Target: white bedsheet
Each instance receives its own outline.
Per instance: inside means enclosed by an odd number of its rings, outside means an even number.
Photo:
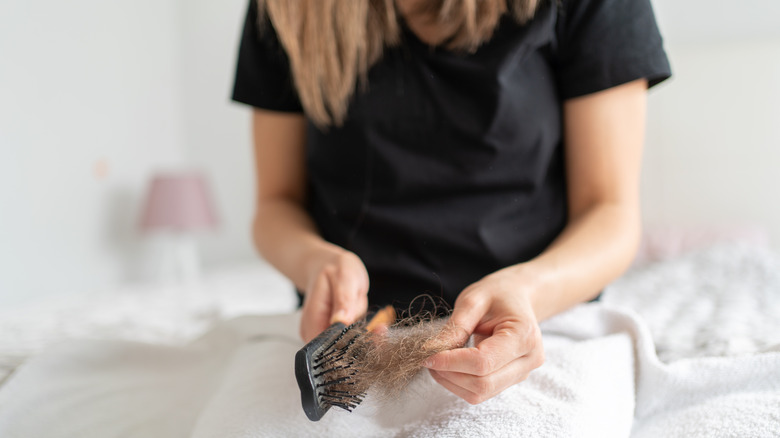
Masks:
[[[717,245],[686,255],[632,270],[612,284],[604,293],[603,301],[611,305],[631,308],[639,314],[649,326],[660,358],[666,362],[689,357],[730,356],[754,353],[780,345],[780,254],[766,247],[748,244],[731,243]]]
[[[289,333],[295,333],[297,315],[244,317],[221,324],[197,341],[185,347],[164,347],[118,341],[82,341],[59,346],[29,362],[0,391],[0,437],[15,438],[44,436],[84,438],[153,437],[243,438],[291,436],[336,436],[473,437],[496,436],[529,437],[689,437],[780,436],[780,351],[747,356],[688,359],[665,365],[656,358],[648,330],[632,312],[589,303],[546,322],[543,328],[548,362],[523,383],[482,404],[473,407],[443,390],[425,373],[399,400],[381,405],[369,399],[352,414],[333,409],[318,423],[308,421],[301,410],[292,364],[295,351],[303,345]]]
[[[425,374],[397,404],[379,407],[369,399],[352,415],[333,409],[321,423],[309,423],[302,414],[292,373],[291,356],[300,345],[293,317],[245,317],[221,324],[198,341],[184,346],[151,346],[146,344],[91,341],[60,345],[22,367],[0,390],[0,436],[153,436],[242,437],[317,434],[347,436],[354,430],[361,436],[464,436],[468,431],[497,436],[625,436],[644,437],[667,436],[780,436],[780,329],[780,257],[766,249],[729,244],[671,261],[635,270],[606,290],[603,304],[585,306],[544,323],[547,363],[527,381],[474,408],[450,395]],[[246,342],[260,333],[272,335]],[[653,341],[665,363],[655,356]],[[619,309],[630,304],[636,311]]]
[[[273,314],[293,311],[297,303],[291,283],[266,264],[258,261],[227,267],[210,272],[197,284],[138,284],[116,289],[57,298],[12,309],[0,309],[0,384],[25,359],[69,339],[84,339],[127,340],[166,345],[183,345],[199,336],[219,321],[246,314]]]

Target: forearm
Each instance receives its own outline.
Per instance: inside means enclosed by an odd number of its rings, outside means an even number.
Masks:
[[[544,252],[532,260],[509,268],[517,273],[521,282],[528,282],[533,285],[529,289],[531,302],[538,320],[543,320],[579,303],[592,299],[610,282],[623,273],[631,263],[638,247],[641,230],[638,207],[612,203],[600,203],[587,210],[577,217],[572,218],[564,230]]]
[[[533,309],[539,321],[595,296],[630,265],[639,243],[640,233],[639,180],[644,133],[647,83],[642,79],[564,102],[566,169],[569,221],[564,230],[542,254],[529,262],[515,267],[522,280],[527,279],[532,285],[528,288]]]
[[[283,197],[260,199],[254,223],[254,240],[259,250],[266,259],[293,282],[298,289],[306,294],[302,309],[300,333],[303,340],[308,342],[336,321],[349,325],[367,312],[369,279],[363,262],[353,253],[326,241],[319,235],[312,220],[299,201]]]
[[[299,290],[304,291],[308,286],[308,282],[312,274],[314,260],[324,254],[344,251],[343,249],[327,242],[319,235],[313,222],[308,214],[297,201],[281,198],[262,200],[259,204],[253,225],[253,236],[255,244],[258,250],[266,260],[292,281]]]
[[[324,241],[320,236],[311,218],[304,208],[306,180],[305,160],[306,120],[302,114],[284,113],[256,109],[253,113],[253,126],[258,196],[258,200],[253,226],[253,239],[256,247],[263,257],[292,281],[299,290],[306,291],[317,267],[315,262],[345,251]]]

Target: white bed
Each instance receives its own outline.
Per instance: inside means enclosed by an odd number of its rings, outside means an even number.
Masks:
[[[25,359],[67,339],[118,339],[168,345],[182,345],[198,336],[218,321],[246,314],[274,314],[292,312],[298,304],[290,283],[267,264],[259,261],[239,264],[211,271],[198,284],[141,284],[76,296],[68,296],[0,311],[0,383]]]
[[[297,390],[291,380],[291,354],[299,347],[295,328],[294,299],[290,285],[266,265],[255,263],[211,273],[201,284],[184,288],[162,287],[136,287],[0,314],[0,374],[0,436],[112,437],[117,436],[215,436],[228,437],[338,435],[345,436],[607,436],[780,436],[780,255],[760,244],[722,243],[698,251],[636,266],[605,291],[601,304],[584,306],[544,324],[548,362],[531,378],[492,401],[473,407],[447,396],[426,375],[394,405],[375,405],[370,399],[354,413],[331,412],[321,423],[308,423],[297,405]],[[175,411],[183,417],[168,422],[139,413],[146,406],[116,390],[111,403],[63,402],[68,394],[63,388],[88,388],[80,363],[96,376],[105,371],[105,388],[111,388],[119,368],[132,366],[133,360],[110,367],[112,359],[132,354],[193,355],[191,363],[206,364],[223,357],[221,368],[192,368],[192,381],[168,391],[169,403],[179,403],[185,394],[198,388],[201,405]],[[159,369],[127,369],[154,381],[178,374],[161,364]],[[287,339],[253,344],[249,340],[271,333]],[[71,338],[104,339],[96,343],[62,342]],[[61,407],[79,407],[79,422]],[[205,337],[192,341],[216,324]],[[135,415],[114,416],[131,410]],[[615,359],[600,362],[599,355]],[[285,314],[281,316],[235,316]],[[95,350],[102,355],[95,363]]]

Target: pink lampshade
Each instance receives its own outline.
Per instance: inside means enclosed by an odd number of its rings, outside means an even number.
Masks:
[[[163,229],[175,231],[192,231],[213,228],[217,225],[216,213],[208,191],[206,181],[202,174],[194,172],[173,173],[159,174],[154,177],[148,190],[140,225],[141,229],[147,231]]]

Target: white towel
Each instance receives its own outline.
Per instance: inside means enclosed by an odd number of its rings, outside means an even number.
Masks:
[[[453,436],[604,437],[780,436],[780,352],[770,351],[752,356],[682,360],[666,366],[657,359],[649,332],[635,314],[597,304],[580,306],[542,324],[547,362],[528,379],[486,402],[474,407],[445,391],[425,371],[399,399],[383,405],[369,398],[352,414],[332,408],[320,422],[309,422],[302,411],[292,365],[294,353],[302,344],[296,339],[298,315],[242,317],[221,324],[187,347],[162,347],[129,342],[83,341],[60,345],[22,366],[0,390],[0,436],[5,438],[56,437],[193,437],[378,436],[431,437]]]

